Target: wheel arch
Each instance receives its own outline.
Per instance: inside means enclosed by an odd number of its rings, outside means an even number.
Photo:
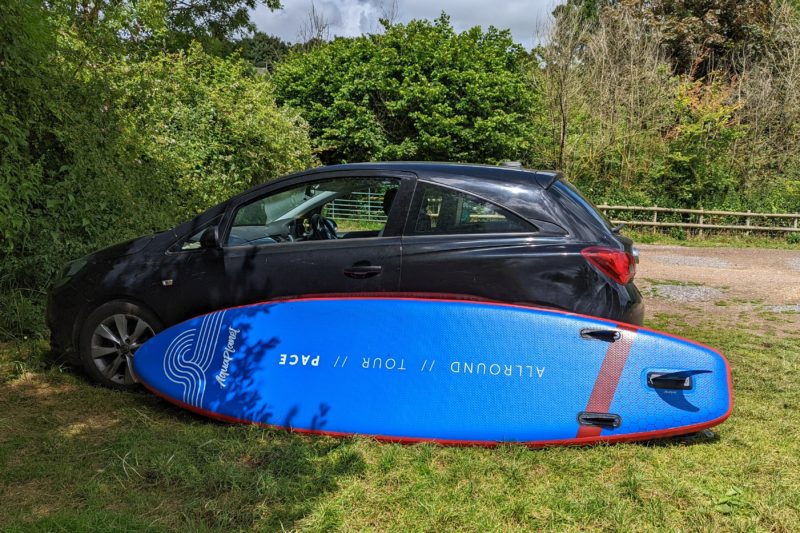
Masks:
[[[95,299],[87,303],[78,314],[72,324],[71,337],[72,346],[77,354],[80,350],[80,337],[83,326],[87,318],[95,311],[104,305],[115,302],[128,303],[144,309],[151,313],[166,327],[168,326],[165,322],[162,316],[144,301],[138,298],[123,294],[105,297],[101,299]]]

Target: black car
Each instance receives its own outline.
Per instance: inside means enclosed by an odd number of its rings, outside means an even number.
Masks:
[[[360,163],[317,168],[285,177],[251,189],[170,230],[119,244],[72,262],[50,292],[47,317],[54,350],[68,355],[100,383],[121,389],[133,386],[127,358],[158,330],[211,310],[289,296],[328,293],[413,293],[459,295],[559,309],[641,325],[643,317],[642,297],[633,282],[635,259],[631,240],[618,234],[598,211],[557,173],[502,167],[439,163]],[[313,335],[315,316],[299,326]]]

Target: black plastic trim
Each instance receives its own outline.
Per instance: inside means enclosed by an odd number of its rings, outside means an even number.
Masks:
[[[578,413],[577,420],[579,424],[587,426],[594,426],[609,429],[614,429],[620,427],[621,423],[621,418],[619,415],[612,413],[603,413],[583,411]]]

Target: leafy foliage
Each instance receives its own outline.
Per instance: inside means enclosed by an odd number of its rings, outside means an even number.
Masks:
[[[229,41],[235,35],[243,31],[253,31],[254,27],[249,18],[249,11],[254,9],[259,5],[263,5],[272,10],[279,9],[281,5],[280,0],[193,0],[189,1],[179,0],[160,0],[166,3],[167,27],[173,35],[173,48],[183,48],[193,41],[203,42],[211,39],[221,43]]]
[[[703,77],[715,69],[731,67],[740,61],[743,55],[758,55],[769,42],[770,25],[773,17],[774,0],[569,0],[553,9],[554,18],[576,15],[581,22],[593,28],[605,16],[623,11],[635,13],[652,28],[660,33],[676,72],[690,75],[695,79]],[[797,0],[790,0],[797,5]]]
[[[143,165],[153,165],[163,174],[166,181],[179,192],[184,215],[194,214],[266,179],[311,166],[314,162],[306,125],[296,112],[275,106],[272,85],[267,78],[255,75],[244,62],[227,60],[205,54],[196,43],[186,51],[173,54],[159,54],[146,61],[129,63],[118,75],[122,106],[133,111],[127,118],[137,138],[144,142],[139,156]]]
[[[254,75],[250,66],[238,59],[223,59],[207,55],[198,44],[175,54],[160,52],[141,59],[126,54],[104,54],[78,30],[57,26],[63,18],[48,18],[41,5],[16,0],[2,5],[1,31],[4,38],[0,74],[0,232],[0,294],[6,303],[0,317],[0,336],[41,331],[41,305],[44,290],[66,260],[131,237],[167,227],[258,182],[314,163],[306,125],[296,112],[276,107],[269,80]],[[35,321],[28,320],[36,308]]]
[[[679,2],[671,2],[672,15],[654,19],[652,9],[666,9],[668,2],[603,2],[593,18],[580,10],[588,4],[576,1],[557,9],[553,28],[547,42],[537,51],[538,63],[534,66],[544,82],[539,86],[547,106],[549,140],[539,141],[528,160],[537,166],[557,166],[596,200],[615,203],[654,204],[665,206],[795,211],[800,204],[800,60],[796,44],[800,38],[800,15],[783,3],[771,4],[759,31],[748,35],[726,32],[724,23],[719,29],[726,38],[709,40],[707,46],[717,42],[722,47],[702,53],[703,61],[686,66],[671,44],[677,27],[690,18],[689,11],[676,10]],[[744,8],[738,15],[761,20]],[[707,6],[725,7],[719,2],[706,2]]]
[[[728,103],[729,95],[718,84],[704,85],[699,82],[687,82],[679,86],[675,102],[676,108],[677,124],[667,135],[667,152],[651,169],[653,190],[650,197],[661,199],[661,204],[690,205],[731,205],[737,195],[737,175],[729,158],[725,157],[736,140],[742,136],[744,129],[734,118],[737,107]]]
[[[249,16],[250,12],[261,4],[272,10],[281,8],[280,0],[97,0],[90,2],[79,0],[50,0],[47,4],[48,10],[59,17],[60,26],[73,29],[81,39],[106,49],[126,46],[135,48],[179,50],[188,47],[193,41],[200,42],[207,51],[219,55],[226,55],[233,50],[232,39],[241,33],[255,31]]]
[[[646,3],[648,14],[664,31],[665,44],[669,47],[677,71],[699,77],[708,74],[716,64],[725,65],[736,60],[743,53],[760,53],[766,43],[771,13],[771,0],[659,0]]]
[[[561,169],[596,201],[716,208],[793,211],[800,209],[800,19],[797,1],[770,0],[570,0],[555,9],[553,30],[530,55],[513,42],[508,31],[475,28],[458,34],[445,14],[434,21],[384,22],[384,33],[326,42],[329,25],[319,11],[310,13],[305,45],[291,47],[276,37],[259,33],[232,41],[252,29],[247,11],[259,3],[276,10],[278,0],[5,0],[0,7],[0,337],[43,331],[41,305],[46,287],[65,260],[127,238],[171,225],[257,182],[316,163],[315,152],[326,162],[413,159],[489,162],[518,158],[530,166]],[[251,66],[266,67],[271,74],[259,77]]]
[[[386,33],[352,39],[337,39],[305,53],[294,53],[276,69],[274,76],[279,101],[301,109],[320,148],[322,159],[327,163],[376,159],[421,159],[490,162],[515,158],[524,153],[533,132],[531,121],[535,100],[523,70],[525,55],[506,31],[472,29],[461,34],[455,33],[446,15],[433,22],[413,21],[406,25],[386,25]]]
[[[276,36],[266,34],[262,32],[257,32],[250,37],[243,38],[236,43],[236,47],[240,50],[243,58],[251,62],[256,67],[265,68],[272,72],[276,64],[288,54],[291,46]]]

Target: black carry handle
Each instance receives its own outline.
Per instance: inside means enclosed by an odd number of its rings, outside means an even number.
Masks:
[[[580,335],[582,339],[598,340],[606,342],[614,342],[620,339],[621,335],[620,331],[612,329],[595,329],[585,328],[580,330]]]
[[[352,266],[354,267],[347,268],[343,271],[344,275],[354,279],[363,279],[375,276],[382,272],[382,266]]]
[[[610,429],[618,428],[621,424],[621,418],[619,415],[612,413],[604,413],[583,411],[578,414],[577,419],[579,424],[589,426],[595,426]]]

